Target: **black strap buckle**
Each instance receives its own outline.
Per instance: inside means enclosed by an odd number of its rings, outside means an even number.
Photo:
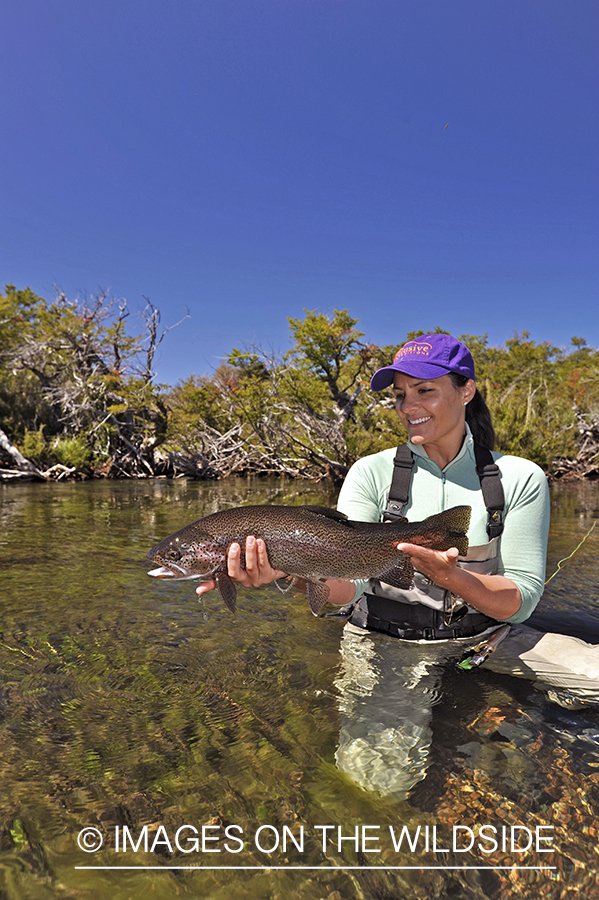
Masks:
[[[503,510],[488,510],[488,519],[486,528],[489,539],[493,539],[501,535],[504,527],[503,522]]]
[[[477,472],[480,482],[484,500],[488,515],[486,528],[489,540],[501,535],[503,531],[503,513],[505,506],[505,500],[500,471],[489,450],[474,444]]]
[[[389,500],[388,504],[383,516],[383,522],[392,522],[403,517],[403,510],[405,503],[396,502],[396,501]]]

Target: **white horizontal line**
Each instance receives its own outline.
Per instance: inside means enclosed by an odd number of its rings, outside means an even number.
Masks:
[[[75,866],[74,868],[80,870],[183,870],[275,870],[413,870],[513,870],[555,870],[557,866],[544,866],[540,865],[522,866],[513,865],[497,866],[365,866],[331,866],[319,865],[315,866],[301,865],[274,865],[252,866],[245,865],[233,866],[133,866],[123,865],[121,866]]]

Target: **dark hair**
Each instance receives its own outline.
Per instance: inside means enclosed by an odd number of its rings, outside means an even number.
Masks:
[[[489,409],[480,391],[476,388],[475,395],[466,407],[466,420],[471,430],[475,443],[489,450],[494,450],[496,438]],[[449,374],[453,384],[456,389],[463,387],[469,380],[466,376],[451,371]]]

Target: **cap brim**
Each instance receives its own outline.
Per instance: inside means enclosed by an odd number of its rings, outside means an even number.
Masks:
[[[376,391],[382,390],[392,384],[394,375],[398,370],[392,366],[388,366],[377,371],[372,377],[370,385],[371,390]]]
[[[449,368],[420,361],[412,360],[403,362],[400,367],[392,365],[378,370],[371,379],[371,390],[376,391],[380,391],[392,384],[394,376],[397,372],[403,374],[413,377],[431,380],[441,377],[451,371]]]

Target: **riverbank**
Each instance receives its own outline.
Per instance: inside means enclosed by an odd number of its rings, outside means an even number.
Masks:
[[[273,477],[295,478],[314,483],[328,480],[337,485],[343,478],[345,472],[333,472],[314,474],[297,469],[284,471],[254,467],[229,472],[219,473],[209,465],[203,465],[191,457],[186,458],[177,453],[177,464],[156,466],[156,471],[128,472],[122,468],[119,473],[108,473],[104,471],[85,471],[72,467],[56,465],[44,471],[3,467],[0,464],[0,483],[47,482],[101,480],[136,480],[157,479],[168,480],[187,479],[195,481],[224,481],[231,478],[253,476],[260,478]],[[570,483],[591,482],[599,479],[599,456],[595,453],[591,454],[587,453],[584,458],[561,458],[553,461],[545,472],[550,483]]]
[[[289,318],[291,348],[282,356],[256,345],[245,349],[234,348],[212,373],[192,374],[174,386],[156,383],[153,357],[166,332],[159,330],[160,312],[149,303],[144,311],[145,333],[133,336],[125,334],[126,303],[113,301],[105,293],[72,302],[61,294],[52,302],[9,286],[3,298],[3,342],[0,354],[0,481],[46,481],[94,478],[139,479],[159,477],[210,480],[249,475],[281,475],[308,481],[330,480],[339,485],[354,460],[397,445],[407,437],[394,408],[393,397],[370,391],[372,375],[393,358],[402,342],[382,347],[367,341],[348,310],[335,310],[331,317],[309,310],[303,319]],[[509,339],[504,346],[489,346],[486,335],[464,335],[475,360],[478,386],[489,408],[500,452],[528,458],[542,466],[551,479],[599,478],[599,352],[577,336],[567,348],[533,341],[526,331]]]

